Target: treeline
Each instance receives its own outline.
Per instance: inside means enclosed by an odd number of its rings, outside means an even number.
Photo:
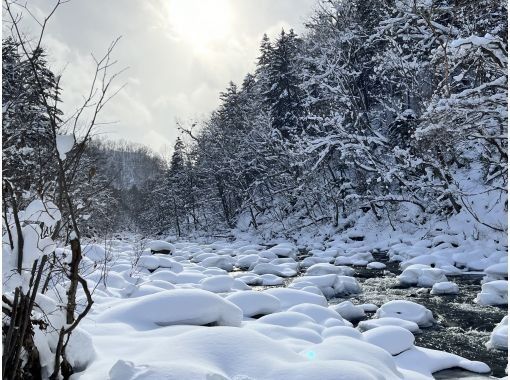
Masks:
[[[346,0],[321,1],[306,26],[306,33],[301,38],[292,31],[283,32],[273,41],[264,35],[255,72],[247,75],[241,85],[231,83],[221,95],[221,106],[198,128],[182,128],[186,142],[178,139],[170,166],[165,175],[148,183],[143,191],[146,198],[140,216],[145,228],[154,232],[170,230],[180,235],[196,230],[208,231],[235,228],[239,223],[274,234],[285,233],[305,226],[329,224],[338,229],[352,223],[352,215],[362,212],[375,214],[378,219],[387,217],[405,204],[416,211],[414,222],[422,223],[431,216],[444,218],[463,212],[470,213],[479,222],[497,230],[505,227],[486,222],[477,214],[470,198],[477,193],[493,193],[506,205],[507,163],[507,3],[499,0]]]

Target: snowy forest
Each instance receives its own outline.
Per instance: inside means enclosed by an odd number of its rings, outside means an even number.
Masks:
[[[115,60],[117,38],[101,56],[93,56],[96,69],[82,104],[72,115],[61,111],[61,77],[51,67],[52,60],[45,46],[45,27],[58,17],[62,0],[57,1],[51,12],[37,21],[41,34],[27,37],[21,29],[21,16],[34,17],[26,4],[13,0],[4,0],[2,50],[2,303],[3,379],[173,379],[177,380],[348,379],[474,379],[507,378],[507,326],[508,44],[507,2],[500,0],[319,0],[300,34],[289,28],[272,37],[262,35],[255,67],[240,83],[231,82],[219,95],[220,105],[206,118],[176,122],[180,134],[168,158],[145,145],[102,137],[99,116],[122,90],[123,65]]]

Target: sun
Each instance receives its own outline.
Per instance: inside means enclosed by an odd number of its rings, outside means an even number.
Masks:
[[[231,22],[232,18],[230,5],[228,0],[168,0],[165,4],[169,31],[172,38],[188,43],[196,50],[202,51],[210,49],[215,43],[220,42],[226,38],[231,30]]]

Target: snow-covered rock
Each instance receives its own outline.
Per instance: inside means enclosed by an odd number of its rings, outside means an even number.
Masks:
[[[484,283],[493,281],[498,280],[504,280],[508,279],[508,263],[505,262],[501,263],[494,264],[488,267],[484,270],[485,276],[483,280]]]
[[[346,321],[335,311],[327,307],[321,306],[314,304],[309,304],[306,303],[302,304],[296,305],[288,309],[288,311],[301,313],[310,317],[315,320],[318,324],[324,325],[328,323],[328,320],[333,320],[331,325],[337,325],[342,326],[346,325]],[[348,326],[350,324],[347,322]]]
[[[352,268],[344,266],[338,266],[327,263],[318,263],[313,265],[306,270],[306,276],[317,276],[322,275],[333,274],[347,276],[353,276],[355,272]]]
[[[363,319],[366,315],[363,307],[359,305],[355,305],[350,301],[345,301],[335,305],[329,307],[334,310],[342,316],[342,318],[352,321]]]
[[[434,295],[443,295],[458,294],[459,292],[459,288],[457,284],[453,282],[450,282],[446,281],[448,282],[443,282],[435,283],[432,287],[431,294]]]
[[[429,266],[421,264],[414,264],[407,267],[398,277],[401,284],[409,286],[432,287],[435,283],[442,282],[447,282],[448,280],[445,275],[443,270],[438,268],[433,268]]]
[[[259,263],[254,267],[252,271],[253,273],[262,275],[265,274],[271,274],[283,277],[291,277],[297,275],[297,270],[293,269],[291,265],[285,264]]]
[[[231,290],[234,283],[234,279],[227,275],[218,275],[207,278],[201,280],[200,283],[202,289],[216,293],[222,293],[227,292]]]
[[[386,268],[386,264],[379,262],[372,262],[366,265],[368,269],[381,270]]]
[[[173,254],[177,251],[176,250],[175,246],[171,243],[161,240],[153,240],[155,241],[150,241],[147,246],[152,252],[161,253],[168,253]]]
[[[395,301],[390,301],[381,306],[377,311],[375,315],[376,318],[392,317],[414,322],[421,327],[431,327],[435,322],[431,311],[423,306],[413,302],[405,300],[393,300]]]
[[[392,355],[397,355],[413,347],[414,341],[415,339],[413,334],[407,329],[397,326],[381,326],[367,331],[363,333],[363,339],[368,342],[384,349]]]
[[[282,309],[286,310],[296,305],[305,303],[309,303],[327,307],[328,305],[327,301],[325,297],[301,290],[284,288],[265,289],[264,293],[274,296],[280,300]]]
[[[245,317],[252,317],[258,315],[265,315],[281,311],[281,304],[279,299],[271,295],[264,292],[252,291],[243,291],[234,293],[226,297],[226,300],[230,301],[241,309]]]
[[[490,336],[490,340],[486,344],[487,348],[491,348],[501,350],[508,350],[508,316],[505,316],[499,324],[495,328],[492,332]]]
[[[489,282],[483,284],[481,292],[476,296],[475,302],[483,306],[494,305],[507,305],[508,281],[504,280],[497,280]]]
[[[291,287],[300,289],[302,287],[311,285],[319,288],[327,298],[329,298],[340,295],[348,295],[361,293],[361,288],[357,280],[353,277],[331,274],[315,276],[306,276],[295,279],[290,286]]]
[[[197,289],[175,289],[163,291],[139,298],[124,300],[120,303],[115,305],[98,316],[98,321],[105,323],[125,323],[138,328],[155,328],[159,326],[180,325],[204,325],[213,323],[223,326],[240,326],[242,318],[242,310],[232,303],[211,292]]]
[[[373,319],[362,321],[358,324],[358,329],[361,331],[365,331],[379,327],[384,326],[396,326],[401,327],[408,330],[413,333],[417,333],[421,332],[421,331],[417,323],[398,318],[390,317],[385,317],[381,318]]]

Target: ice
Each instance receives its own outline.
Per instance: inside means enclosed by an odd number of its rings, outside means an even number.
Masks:
[[[508,281],[504,280],[497,280],[489,282],[483,284],[481,292],[476,296],[475,302],[483,306],[494,305],[507,305]]]
[[[491,348],[501,350],[508,350],[508,316],[505,316],[499,324],[495,328],[491,334],[490,339],[486,344],[487,348]]]
[[[440,282],[444,282],[448,281],[445,275],[443,270],[438,268],[433,268],[427,265],[419,264],[414,264],[407,267],[398,278],[401,284],[410,286],[431,287],[436,283]]]
[[[271,295],[264,292],[252,291],[244,291],[240,292],[234,293],[226,297],[226,300],[230,301],[241,309],[245,317],[252,317],[258,315],[265,315],[281,311],[281,304],[279,299]]]
[[[435,322],[432,312],[423,306],[413,302],[404,300],[393,300],[395,301],[390,301],[381,306],[377,311],[375,315],[376,318],[392,317],[414,322],[421,327],[431,327]]]
[[[435,283],[432,287],[431,294],[436,295],[441,295],[458,294],[459,292],[459,288],[457,284],[453,282],[450,282],[446,281],[448,282],[443,282]]]
[[[397,326],[382,326],[363,332],[363,339],[366,341],[384,349],[392,355],[397,355],[413,347],[414,341],[415,339],[413,334],[407,329]]]
[[[139,298],[125,300],[117,304],[98,316],[98,320],[104,323],[125,323],[139,329],[156,328],[160,326],[165,326],[182,324],[187,325],[205,325],[213,323],[224,326],[239,326],[242,319],[242,311],[237,306],[210,292],[197,289],[175,289],[166,290]]]

